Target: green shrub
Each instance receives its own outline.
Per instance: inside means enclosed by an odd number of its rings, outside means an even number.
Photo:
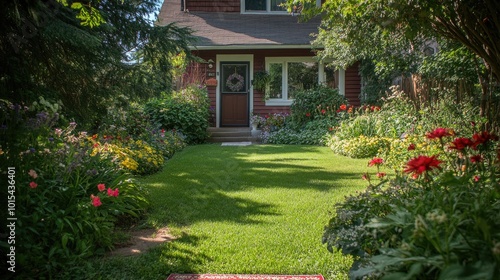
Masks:
[[[334,153],[354,158],[365,158],[372,157],[376,155],[389,147],[392,139],[388,138],[375,136],[373,137],[367,137],[361,134],[360,136],[353,138],[342,140],[335,136],[331,137],[328,142],[328,146],[332,149]]]
[[[72,123],[65,129],[52,129],[40,122],[36,125],[31,125],[29,130],[25,129],[23,134],[16,143],[9,143],[1,148],[0,161],[15,169],[14,185],[16,201],[15,213],[17,218],[16,237],[16,272],[27,278],[52,277],[63,267],[75,265],[83,258],[92,256],[112,247],[111,233],[116,222],[139,217],[147,205],[145,190],[135,183],[130,175],[124,172],[112,157],[93,153],[94,148],[86,132],[76,132],[76,123]],[[7,174],[7,166],[2,164],[0,173]],[[2,241],[2,252],[10,245]],[[44,114],[39,114],[39,119],[45,119]]]
[[[351,197],[336,206],[336,214],[330,221],[325,230],[323,241],[329,249],[338,248],[345,254],[349,254],[357,257],[351,269],[350,278],[391,279],[463,279],[496,279],[500,274],[500,176],[500,161],[498,137],[487,132],[475,133],[470,137],[454,137],[451,129],[439,128],[427,134],[427,138],[439,147],[439,153],[432,156],[418,155],[405,162],[405,169],[392,181],[387,181],[375,186],[371,185],[364,193]]]
[[[337,89],[333,89],[322,86],[313,89],[305,90],[294,93],[294,100],[290,108],[291,112],[291,120],[294,126],[298,128],[304,125],[308,122],[315,119],[321,119],[326,118],[333,119],[337,119],[337,110],[341,104],[347,104],[346,98],[339,94]]]
[[[157,126],[166,130],[175,130],[185,136],[185,140],[189,144],[201,143],[205,141],[208,136],[207,130],[209,125],[209,101],[207,95],[206,89],[194,86],[190,86],[185,89],[159,99],[151,99],[145,106],[145,112],[149,115],[151,122]]]

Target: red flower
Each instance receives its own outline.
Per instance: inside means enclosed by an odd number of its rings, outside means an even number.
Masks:
[[[380,111],[380,107],[378,106],[372,106],[372,111]]]
[[[456,138],[451,144],[449,147],[451,149],[455,149],[461,151],[465,149],[467,147],[471,147],[473,144],[472,140],[471,140],[468,138]]]
[[[370,178],[369,175],[366,173],[365,172],[362,176],[363,181],[364,180],[368,180],[369,182]]]
[[[110,188],[108,188],[107,193],[108,196],[118,197],[119,193],[119,189],[117,188],[114,190],[113,190]]]
[[[92,203],[94,207],[98,207],[102,205],[102,203],[99,197],[97,196],[91,195],[91,197]]]
[[[93,140],[97,139],[98,135],[97,137],[97,134],[94,134],[92,137],[92,139],[95,139]]]
[[[492,141],[496,141],[500,138],[494,134],[490,134],[489,132],[485,131],[481,133],[477,133],[472,136],[473,140],[473,144],[472,145],[474,149],[477,149],[478,146],[482,144],[484,144],[491,140]]]
[[[476,183],[477,182],[480,180],[480,176],[476,175],[473,177],[473,179]]]
[[[440,169],[442,168],[438,165],[442,163],[443,162],[438,160],[436,156],[426,157],[428,156],[423,156],[421,155],[416,158],[412,159],[407,163],[407,168],[403,171],[406,173],[414,173],[413,178],[419,178],[417,177],[426,171],[429,171],[433,169]]]
[[[325,114],[326,112],[325,108],[324,110],[323,108],[321,111],[322,114]]]
[[[379,178],[382,178],[386,176],[386,173],[382,172],[379,172],[375,175]]]
[[[35,188],[39,185],[35,182],[33,180],[32,183],[31,181],[29,185],[30,187],[30,188],[34,189]]]
[[[445,128],[437,128],[433,131],[426,134],[428,135],[426,135],[428,139],[440,139],[446,136],[453,136],[454,134],[453,130]]]
[[[97,187],[100,192],[104,191],[106,187],[105,188],[105,184],[98,184]]]
[[[473,155],[475,156],[471,156],[470,159],[472,163],[477,163],[482,161],[482,156],[480,155]]]
[[[372,166],[375,165],[377,166],[382,164],[383,163],[383,159],[381,158],[374,157],[368,164],[368,166]]]
[[[408,148],[408,151],[415,150],[416,149],[416,145],[412,143],[408,146],[407,150]]]
[[[307,112],[306,115],[306,117],[310,117],[311,116],[310,112]]]
[[[347,107],[345,104],[341,104],[343,105],[340,105],[339,109],[342,111],[344,111],[348,108]]]
[[[96,143],[92,146],[95,148],[97,148],[99,145],[99,143]]]

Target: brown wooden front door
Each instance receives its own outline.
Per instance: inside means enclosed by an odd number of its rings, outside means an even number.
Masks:
[[[249,126],[249,92],[250,86],[249,82],[250,74],[249,76],[250,66],[249,62],[221,62],[220,66],[221,72],[220,84],[221,98],[221,122],[220,126]]]

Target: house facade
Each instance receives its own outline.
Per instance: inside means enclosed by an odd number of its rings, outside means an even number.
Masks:
[[[202,81],[207,86],[210,100],[216,116],[213,126],[220,127],[250,127],[250,117],[253,113],[262,115],[281,112],[289,112],[289,107],[293,101],[294,91],[310,88],[320,83],[336,88],[347,98],[350,104],[356,106],[360,103],[359,98],[361,83],[357,63],[346,69],[336,70],[327,64],[318,62],[311,44],[312,34],[316,34],[321,20],[317,18],[302,23],[298,19],[299,9],[290,13],[279,5],[286,0],[165,0],[160,12],[158,24],[163,25],[171,23],[191,28],[197,40],[192,47],[192,53],[207,62],[198,65],[203,77]],[[264,72],[267,79],[267,87],[263,89],[255,87],[252,82],[262,76]]]

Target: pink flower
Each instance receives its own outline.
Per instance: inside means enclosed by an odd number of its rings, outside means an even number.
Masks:
[[[33,188],[37,188],[38,184],[36,182],[32,181],[33,182],[30,182],[29,186],[31,187],[29,188],[35,189]]]
[[[99,184],[98,183],[97,187],[99,191],[100,192],[104,191],[106,188],[105,184],[101,184],[103,183]]]
[[[98,207],[102,205],[102,201],[101,203],[100,197],[92,195],[91,196],[92,203],[94,207]]]
[[[474,182],[478,182],[480,180],[480,176],[479,175],[475,175],[473,178]]]
[[[323,108],[321,111],[322,114],[325,114],[326,112],[325,108],[324,110]]]
[[[33,179],[36,179],[38,176],[35,170],[31,169],[28,173]]]
[[[382,164],[383,163],[383,159],[381,158],[374,157],[368,164],[368,166],[372,166],[375,165],[377,166]]]
[[[379,178],[382,178],[386,176],[386,173],[382,172],[379,172],[375,175]]]
[[[119,194],[119,189],[117,188],[114,190],[113,190],[110,188],[108,188],[107,193],[108,196],[117,197]]]
[[[362,176],[363,181],[364,180],[368,180],[369,182],[370,179],[368,174],[366,173],[365,172]]]

